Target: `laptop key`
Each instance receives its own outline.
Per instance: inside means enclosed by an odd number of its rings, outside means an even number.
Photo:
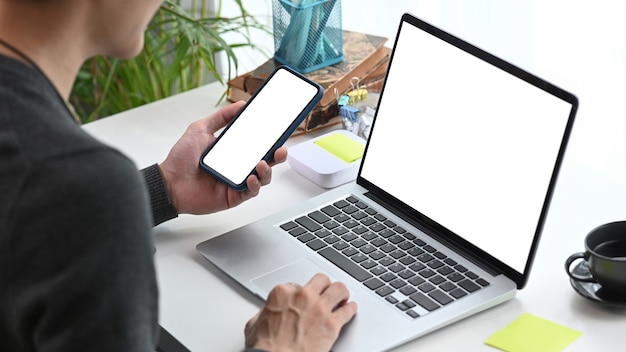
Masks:
[[[404,311],[408,310],[410,307],[405,304],[404,302],[401,302],[397,304],[396,307],[401,310]]]
[[[455,290],[450,291],[450,295],[455,298],[458,299],[468,294],[460,288],[453,289]]]
[[[405,242],[402,242],[397,246],[405,250],[408,250],[414,247],[415,246],[412,242],[408,241],[403,241]]]
[[[436,252],[434,252],[433,255],[434,256],[439,259],[442,260],[446,259],[447,257],[446,255],[438,251]]]
[[[440,287],[439,288],[446,292],[449,292],[458,287],[455,285],[447,281],[438,286]]]
[[[370,269],[376,266],[377,264],[374,260],[368,259],[366,259],[359,264],[366,269]]]
[[[418,254],[417,259],[424,263],[426,263],[432,260],[434,260],[434,257],[427,253],[423,253],[419,255]]]
[[[371,242],[371,244],[375,246],[380,247],[389,243],[384,239],[379,237],[374,239]]]
[[[419,292],[416,292],[410,296],[411,299],[425,309],[429,311],[432,311],[437,309],[440,308],[439,304],[438,304],[430,298],[423,294]]]
[[[447,264],[451,266],[455,266],[457,263],[456,261],[451,258],[447,258],[443,261]]]
[[[364,239],[369,241],[372,240],[376,239],[378,236],[378,235],[368,230],[368,231],[365,232],[361,234],[361,237]]]
[[[422,240],[418,238],[416,238],[415,240],[414,238],[414,243],[419,246],[421,247],[422,246],[427,245],[425,244],[427,243]]]
[[[361,211],[356,211],[358,212],[353,213],[352,216],[354,219],[359,220],[360,220],[368,216],[365,212]]]
[[[369,254],[377,250],[376,249],[373,245],[367,244],[359,248],[361,252],[366,253],[364,254]]]
[[[397,274],[404,279],[408,279],[416,275],[412,270],[406,269],[402,271]]]
[[[386,299],[389,303],[394,304],[398,303],[400,301],[394,297],[390,295],[389,295],[385,297],[385,301]]]
[[[368,257],[364,254],[362,253],[358,253],[350,257],[350,259],[357,263],[360,263],[366,260],[367,260]]]
[[[416,286],[420,285],[426,281],[422,278],[418,276],[415,276],[409,279],[408,278],[408,282],[413,285]]]
[[[467,271],[466,273],[465,271],[465,275],[471,279],[475,280],[479,278],[479,276],[473,272],[471,271]]]
[[[309,233],[304,233],[304,234],[296,238],[300,241],[304,243],[305,243],[314,239],[316,239],[316,238],[313,234]]]
[[[436,271],[440,274],[446,276],[454,272],[450,267],[445,266],[440,268]]]
[[[364,281],[372,277],[372,274],[371,274],[357,264],[345,257],[334,249],[329,247],[327,247],[317,252],[322,256],[327,259],[360,282]]]
[[[396,289],[399,289],[407,285],[406,282],[400,279],[396,279],[389,283],[389,284]]]
[[[334,206],[340,209],[349,205],[349,204],[351,204],[344,200],[339,200],[333,204]]]
[[[351,214],[357,212],[359,210],[356,206],[352,205],[350,205],[343,208],[342,209],[343,212],[349,214]]]
[[[321,226],[310,218],[306,216],[303,216],[295,220],[297,223],[304,227],[308,230],[312,232],[314,232],[322,228],[321,227]]]
[[[428,282],[426,282],[417,287],[417,288],[423,292],[427,293],[435,289],[435,285],[434,287],[431,283]]]
[[[370,254],[369,256],[373,259],[378,260],[386,256],[385,255],[383,252],[377,251],[375,251],[371,253]]]
[[[355,220],[349,219],[351,220],[345,220],[347,221],[343,222],[343,226],[344,226],[349,229],[351,229],[359,225],[359,223]]]
[[[359,225],[351,229],[353,232],[360,235],[365,233],[369,231],[366,227],[362,225]]]
[[[325,207],[320,210],[330,217],[338,216],[336,215],[340,214],[340,210],[339,210],[335,207],[331,205],[329,205]]]
[[[325,237],[332,234],[331,233],[331,232],[326,229],[322,229],[320,230],[315,232],[315,234],[316,236],[321,238]]]
[[[439,290],[435,290],[427,294],[434,299],[439,303],[442,305],[445,305],[453,301],[453,299],[443,292]]]
[[[388,286],[385,286],[380,288],[375,291],[379,296],[384,297],[396,291],[394,290]]]
[[[289,231],[289,232],[293,237],[297,237],[307,232],[306,229],[305,229],[301,227],[296,227]]]
[[[446,279],[439,275],[436,275],[429,279],[430,282],[436,285],[439,285],[446,281]]]
[[[298,226],[295,222],[291,221],[281,225],[280,226],[283,230],[288,231]]]
[[[414,287],[410,286],[407,285],[407,286],[402,287],[399,291],[406,296],[409,296],[417,291]]]
[[[365,240],[358,238],[352,241],[351,240],[351,245],[355,247],[355,248],[359,248],[367,244],[367,242]]]
[[[335,234],[339,236],[340,236],[349,232],[349,230],[343,226],[338,226],[334,228],[333,227],[332,232]]]
[[[428,263],[428,266],[433,269],[437,269],[445,265],[444,264],[444,263],[438,260],[433,260]]]
[[[319,239],[314,239],[314,240],[307,242],[306,245],[316,251],[326,246],[326,243]]]
[[[351,195],[346,198],[347,201],[351,203],[355,203],[359,202],[359,199]]]
[[[332,244],[340,240],[340,238],[334,235],[331,235],[324,237],[324,241],[328,243]]]
[[[372,290],[375,290],[385,285],[384,284],[379,278],[373,277],[364,282],[364,285]]]
[[[336,228],[341,225],[337,222],[333,220],[332,220],[324,223],[323,226],[327,229],[331,229],[331,230]]]
[[[427,278],[429,278],[435,275],[436,275],[436,273],[429,269],[425,269],[419,272],[419,273],[422,277]]]
[[[353,233],[349,232],[341,236],[341,237],[344,241],[349,242],[355,240],[357,238],[359,238]]]
[[[429,245],[425,245],[427,246],[423,246],[423,249],[426,251],[430,253],[434,253],[436,250],[435,248]]]
[[[332,218],[336,221],[340,223],[342,223],[350,219],[351,218],[347,215],[342,213]]]
[[[350,247],[345,249],[341,252],[346,256],[349,257],[353,255],[359,253],[357,252],[359,251],[352,247]]]
[[[330,220],[330,217],[320,211],[315,211],[307,215],[317,222],[320,223],[320,224]]]
[[[406,253],[400,250],[395,250],[389,254],[389,255],[395,259],[399,259],[406,256]]]
[[[382,274],[380,277],[382,280],[386,282],[390,282],[396,279],[397,277],[397,276],[389,272]]]
[[[413,258],[409,256],[406,256],[399,260],[402,264],[409,265],[415,263],[416,260]]]
[[[370,270],[374,275],[378,276],[384,274],[388,270],[381,266],[376,266]]]
[[[367,217],[363,219],[362,218],[361,223],[366,226],[370,226],[377,222],[377,220],[372,217]]]
[[[453,273],[447,276],[448,279],[453,282],[458,282],[463,279],[463,276],[460,274],[456,272]]]
[[[462,288],[471,293],[481,288],[480,287],[480,286],[468,279],[465,279],[461,281],[456,284],[462,287]]]
[[[368,204],[365,203],[361,201],[359,201],[354,205],[361,209],[367,209],[369,208]]]
[[[482,278],[478,278],[480,279],[476,280],[477,283],[482,286],[485,287],[490,285],[489,282]]]
[[[338,250],[343,250],[351,246],[347,243],[343,241],[339,241],[335,243],[332,246]]]
[[[418,272],[424,269],[426,269],[426,266],[424,264],[417,262],[419,263],[416,263],[412,264],[408,267],[412,270],[416,272]]]
[[[406,313],[408,315],[412,318],[417,318],[421,316],[416,312],[414,310],[410,309],[411,310],[407,310]]]

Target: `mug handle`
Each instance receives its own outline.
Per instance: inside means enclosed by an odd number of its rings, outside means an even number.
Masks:
[[[585,253],[581,252],[580,252],[573,254],[566,260],[565,265],[565,269],[568,274],[572,279],[583,282],[596,282],[596,280],[590,274],[586,276],[581,276],[577,274],[572,272],[570,269],[571,265],[575,260],[580,259],[585,259]]]

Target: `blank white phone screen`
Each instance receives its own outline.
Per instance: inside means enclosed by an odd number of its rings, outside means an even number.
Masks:
[[[316,95],[318,88],[303,80],[289,71],[281,68],[270,79],[213,146],[203,159],[204,164],[235,184],[242,184],[254,169],[256,165],[267,153]]]

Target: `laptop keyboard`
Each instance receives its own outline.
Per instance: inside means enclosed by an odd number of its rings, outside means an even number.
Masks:
[[[361,200],[353,196],[343,199],[280,226],[285,231],[362,283],[393,306],[414,318],[439,308],[489,285],[487,281],[437,250],[426,242],[376,211]]]

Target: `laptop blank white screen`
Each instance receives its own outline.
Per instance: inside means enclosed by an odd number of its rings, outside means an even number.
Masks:
[[[572,105],[405,22],[399,35],[361,173],[362,177],[498,259],[523,274]]]

